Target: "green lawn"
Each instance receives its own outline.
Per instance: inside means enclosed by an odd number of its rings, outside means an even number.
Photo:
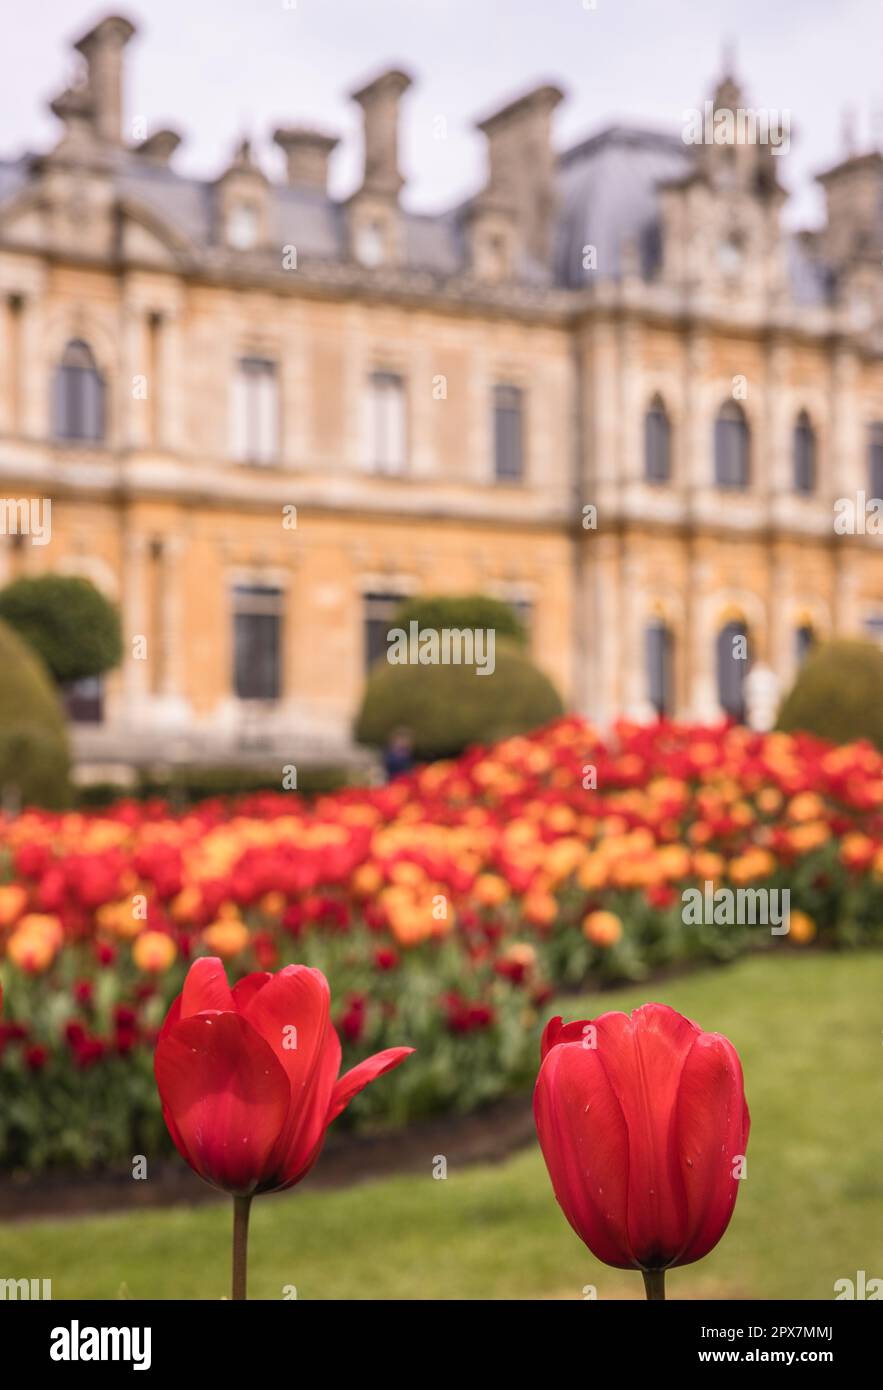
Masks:
[[[658,986],[629,988],[569,1005],[564,1017],[581,1017],[658,998],[733,1040],[742,1056],[752,1117],[748,1175],[729,1231],[716,1251],[697,1265],[668,1275],[670,1298],[832,1298],[834,1281],[864,1268],[869,1278],[883,1274],[883,955],[796,955],[771,959],[755,958]],[[600,1265],[570,1230],[556,1206],[538,1147],[497,1166],[453,1170],[443,1182],[431,1178],[432,1153],[427,1152],[425,1175],[390,1178],[338,1192],[300,1192],[256,1200],[252,1221],[250,1295],[276,1300],[293,1284],[299,1298],[582,1298],[583,1286],[593,1284],[601,1297],[639,1297],[641,1278]],[[52,1277],[54,1297],[115,1298],[123,1284],[132,1298],[219,1298],[228,1291],[229,1213],[223,1205],[7,1226],[0,1234],[0,1277]]]

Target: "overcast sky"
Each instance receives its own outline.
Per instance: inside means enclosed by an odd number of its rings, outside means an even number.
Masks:
[[[250,132],[268,173],[278,172],[281,155],[268,138],[276,123],[302,120],[330,128],[345,138],[333,162],[332,189],[341,195],[353,188],[359,169],[359,112],[346,96],[363,79],[392,64],[405,66],[417,84],[404,100],[402,162],[409,181],[404,197],[414,210],[435,210],[475,190],[483,176],[483,138],[472,130],[474,120],[538,81],[555,80],[569,95],[557,114],[556,143],[561,149],[616,119],[681,131],[684,108],[701,106],[720,70],[724,44],[731,44],[749,105],[790,111],[793,152],[781,163],[784,182],[798,194],[789,221],[814,221],[819,207],[811,176],[843,155],[843,111],[852,110],[859,147],[881,142],[883,124],[883,0],[593,0],[523,0],[151,0],[121,8],[140,31],[128,47],[127,121],[143,116],[150,131],[171,123],[186,137],[175,161],[180,171],[213,178],[227,163],[235,139]],[[2,27],[4,57],[0,87],[0,157],[50,146],[59,127],[45,106],[75,71],[68,45],[108,10],[68,0],[45,0],[18,7],[4,0]],[[447,138],[437,139],[438,116],[446,117]]]

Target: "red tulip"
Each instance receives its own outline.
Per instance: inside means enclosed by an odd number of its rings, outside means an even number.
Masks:
[[[722,1035],[706,1032],[667,1006],[648,1003],[629,1016],[618,1012],[605,1013],[592,1024],[551,1019],[542,1038],[542,1061],[533,1098],[539,1140],[558,1202],[575,1231],[598,1258],[611,1266],[655,1272],[698,1260],[713,1248],[727,1228],[736,1200],[739,1178],[734,1175],[747,1144],[749,1121],[738,1054]]]
[[[338,1078],[342,1048],[330,1018],[330,989],[321,971],[291,964],[274,975],[261,971],[246,976],[231,991],[219,958],[200,958],[191,965],[181,995],[175,999],[163,1024],[155,1054],[155,1073],[167,1127],[181,1155],[204,1180],[240,1198],[291,1187],[305,1176],[317,1160],[329,1125],[365,1086],[399,1064],[415,1049],[403,1046],[378,1052]]]

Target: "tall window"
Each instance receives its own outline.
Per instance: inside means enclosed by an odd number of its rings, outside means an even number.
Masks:
[[[371,464],[377,472],[394,475],[404,473],[406,463],[407,434],[406,425],[406,398],[403,378],[398,374],[386,371],[374,371],[369,378],[369,417]]]
[[[500,482],[520,482],[523,477],[523,394],[519,388],[506,385],[496,385],[493,392],[495,477]]]
[[[370,670],[374,663],[385,656],[388,650],[387,632],[393,626],[396,614],[404,601],[404,595],[391,592],[375,592],[365,594],[363,601],[363,619],[365,671]]]
[[[869,481],[871,493],[874,498],[883,498],[883,423],[875,422],[870,426],[869,441]]]
[[[281,646],[283,595],[277,587],[257,585],[239,585],[233,589],[233,684],[236,697],[245,700],[276,700],[281,692]]]
[[[795,655],[798,668],[802,666],[815,644],[815,632],[810,623],[802,623],[795,630]]]
[[[645,630],[645,656],[648,700],[660,718],[671,712],[673,705],[673,635],[669,627],[661,620],[652,622]]]
[[[82,340],[74,340],[67,344],[56,372],[54,410],[54,433],[57,438],[66,440],[99,441],[105,437],[105,391],[103,379],[98,371],[91,349]]]
[[[745,679],[750,661],[747,629],[742,621],[736,620],[729,622],[722,627],[717,640],[717,664],[718,700],[721,707],[728,715],[739,722],[744,722],[746,713],[745,702]]]
[[[645,448],[645,479],[650,482],[660,483],[669,481],[671,474],[670,449],[670,423],[662,399],[657,395],[653,399],[645,415],[644,424]]]
[[[748,486],[750,473],[750,437],[747,422],[741,406],[736,401],[727,401],[721,408],[715,423],[714,444],[715,482],[718,487],[729,489],[744,489]]]
[[[265,464],[273,463],[278,459],[279,439],[279,409],[276,364],[272,361],[256,357],[245,357],[238,361],[234,378],[232,410],[232,450],[234,458],[241,462]]]
[[[794,487],[796,492],[802,494],[811,494],[816,488],[816,434],[806,411],[800,411],[794,430],[793,444],[794,460]]]

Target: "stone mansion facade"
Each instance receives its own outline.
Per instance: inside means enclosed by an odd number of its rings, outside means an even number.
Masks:
[[[513,601],[527,623],[533,655],[573,708],[604,722],[619,713],[707,718],[744,710],[744,669],[730,659],[735,635],[786,688],[810,642],[833,633],[883,635],[883,540],[834,530],[835,499],[883,496],[883,156],[854,151],[821,176],[828,212],[822,229],[794,235],[782,230],[781,155],[767,143],[687,144],[681,134],[611,127],[560,153],[552,140],[558,88],[539,86],[480,122],[487,144],[487,181],[466,203],[424,217],[403,207],[397,131],[410,77],[388,70],[353,94],[364,115],[364,174],[346,201],[331,200],[325,180],[336,137],[304,126],[273,133],[284,177],[270,179],[246,140],[213,182],[175,173],[176,131],[125,128],[123,60],[134,26],[109,16],[79,41],[83,79],[52,101],[61,136],[50,151],[0,162],[0,484],[4,499],[51,499],[51,542],[37,546],[25,534],[0,534],[0,580],[46,569],[89,576],[123,610],[127,657],[101,688],[75,692],[81,755],[208,756],[259,748],[324,759],[347,747],[368,661],[383,650],[386,622],[405,595],[479,591]],[[713,95],[716,112],[745,105],[730,75]]]

